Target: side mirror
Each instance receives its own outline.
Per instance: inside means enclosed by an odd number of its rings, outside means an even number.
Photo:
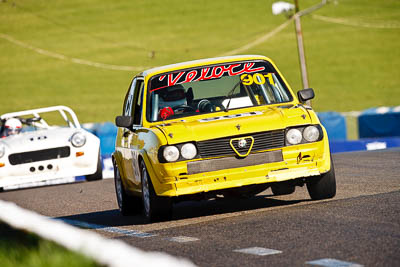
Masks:
[[[134,118],[130,116],[117,116],[115,119],[115,123],[117,127],[121,127],[131,129],[134,123]]]
[[[309,100],[313,99],[315,97],[314,90],[311,88],[307,88],[309,89],[304,89],[297,92],[298,97],[300,101],[300,102],[304,103]]]

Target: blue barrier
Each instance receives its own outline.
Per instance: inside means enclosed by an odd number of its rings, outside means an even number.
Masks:
[[[392,108],[385,107],[374,108],[363,111],[358,118],[359,132],[359,137],[362,138],[390,137],[396,136],[400,136],[400,106]]]
[[[112,154],[114,152],[115,148],[115,142],[118,128],[112,123],[110,122],[105,122],[100,124],[96,124],[94,128],[95,129],[94,134],[99,137],[100,141],[100,146],[101,152],[103,156],[108,156]]]
[[[400,137],[390,137],[388,138],[374,138],[354,140],[330,140],[330,147],[331,153],[351,152],[354,151],[378,150],[399,147],[400,147]]]
[[[347,130],[345,117],[341,114],[337,112],[319,112],[317,114],[320,121],[327,131],[329,139],[332,140],[343,140],[347,139]]]

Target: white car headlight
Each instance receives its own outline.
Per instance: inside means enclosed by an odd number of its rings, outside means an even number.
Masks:
[[[166,146],[163,151],[163,156],[166,161],[171,162],[178,160],[179,156],[179,151],[177,147],[173,146]]]
[[[0,143],[0,158],[2,158],[5,154],[5,144],[1,142]]]
[[[302,134],[300,130],[296,129],[291,129],[287,132],[286,137],[286,139],[289,144],[294,145],[299,144],[302,140]]]
[[[303,134],[304,139],[309,142],[314,142],[318,140],[320,136],[320,133],[317,127],[313,126],[309,126],[304,129]]]
[[[184,144],[181,148],[181,154],[183,158],[188,159],[192,159],[197,155],[197,151],[196,146],[192,143],[186,143],[188,144]]]
[[[81,132],[77,132],[73,134],[71,138],[71,142],[74,147],[82,147],[86,142],[86,136]]]

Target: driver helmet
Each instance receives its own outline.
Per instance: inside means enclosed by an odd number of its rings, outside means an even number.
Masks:
[[[20,120],[16,118],[11,118],[7,120],[5,124],[5,130],[6,136],[15,135],[20,133],[22,128],[22,124]]]
[[[181,105],[187,105],[186,97],[184,88],[181,84],[177,84],[166,88],[161,92],[160,93],[161,99],[160,97],[159,103],[159,107],[160,109],[166,107],[175,107]]]

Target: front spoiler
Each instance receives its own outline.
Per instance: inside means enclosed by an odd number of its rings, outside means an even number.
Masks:
[[[238,168],[202,173],[194,175],[182,176],[177,177],[176,181],[166,183],[161,185],[162,191],[157,195],[171,197],[176,196],[200,193],[257,184],[280,182],[300,178],[320,175],[330,170],[330,163],[326,164],[326,160],[320,160],[316,161],[310,161],[298,163],[297,162],[287,165],[283,162],[270,163],[253,166],[249,166]],[[285,168],[281,167],[285,164]]]
[[[198,193],[244,186],[248,185],[278,182],[299,178],[304,177],[319,175],[322,173],[316,168],[302,168],[268,172],[265,170],[251,170],[247,167],[244,172],[240,171],[239,172],[226,174],[222,176],[217,175],[209,176],[206,178],[189,181],[182,180],[175,183],[176,191],[176,196],[188,194]]]
[[[70,159],[72,158],[64,158],[16,165],[12,165],[7,162],[5,166],[0,168],[0,188],[2,188],[25,184],[40,183],[61,178],[88,175],[95,173],[97,166],[97,157],[92,157],[82,156],[82,158]],[[36,170],[33,173],[31,168]]]

